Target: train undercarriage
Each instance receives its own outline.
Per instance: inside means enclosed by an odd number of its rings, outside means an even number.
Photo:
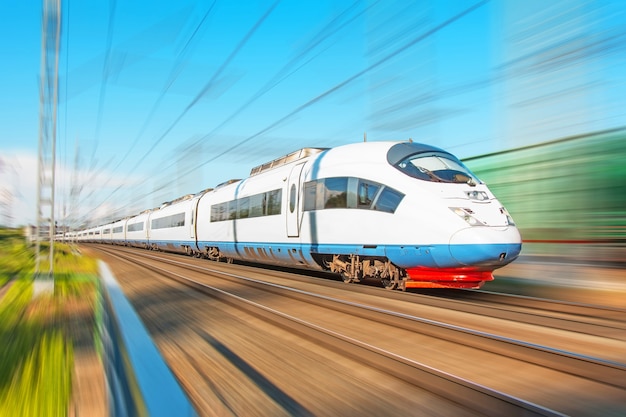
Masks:
[[[214,261],[219,262],[233,263],[233,258],[223,256],[218,247],[206,247],[204,253],[198,253],[197,256],[203,256],[210,260]]]
[[[362,278],[379,279],[383,287],[390,290],[406,290],[406,284],[408,276],[405,270],[397,267],[387,259],[383,257],[362,257],[353,254],[347,255],[329,255],[313,254],[313,257],[321,267],[323,269],[340,275],[345,283],[353,283],[360,282]],[[198,257],[203,257],[214,261],[232,263],[234,259],[224,256],[218,247],[205,247],[203,251],[192,253]]]
[[[397,267],[386,258],[366,257],[351,254],[353,255],[332,255],[332,259],[324,260],[324,266],[334,273],[340,274],[346,283],[358,282],[363,278],[374,278],[380,280],[384,288],[391,290],[397,289],[402,291],[406,290],[407,272]]]

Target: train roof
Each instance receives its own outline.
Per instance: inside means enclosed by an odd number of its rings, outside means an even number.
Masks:
[[[241,181],[241,179],[231,179],[217,185],[213,190],[217,190],[218,189],[237,182]]]
[[[387,159],[390,164],[394,165],[409,156],[421,153],[432,152],[439,152],[447,154],[451,154],[444,150],[430,145],[412,142],[402,142],[394,145],[390,148],[387,154]]]
[[[330,148],[324,148],[306,147],[290,153],[274,160],[258,166],[251,169],[250,176],[253,176],[263,172],[267,171],[276,167],[314,155],[318,154]]]

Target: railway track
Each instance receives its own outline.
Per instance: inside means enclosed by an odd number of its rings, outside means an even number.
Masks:
[[[602,392],[604,397],[595,405],[589,407],[590,415],[597,414],[597,407],[603,407],[604,415],[624,405],[626,367],[620,362],[594,357],[417,316],[395,309],[381,308],[380,304],[388,304],[398,297],[395,293],[381,301],[380,296],[390,292],[378,291],[374,299],[366,293],[377,289],[360,286],[355,299],[368,297],[367,303],[322,294],[259,279],[249,278],[250,274],[225,270],[223,265],[192,262],[180,257],[162,256],[141,252],[139,257],[131,252],[98,248],[163,276],[172,279],[274,325],[329,349],[342,352],[345,357],[357,358],[360,362],[417,387],[426,389],[459,404],[466,404],[471,411],[483,414],[526,414],[548,415],[571,414],[581,406],[558,396],[530,395],[531,400],[523,400],[526,386],[540,387],[549,378],[561,381],[568,386],[586,387],[586,392]],[[481,367],[483,371],[510,369],[512,374],[525,377],[518,381],[519,387],[507,387],[511,379],[493,378],[475,377]],[[442,308],[454,300],[438,299],[419,294],[400,294],[401,298],[412,296],[413,304],[428,300]],[[473,314],[487,306],[467,303],[460,309]],[[203,332],[205,343],[215,339]],[[443,358],[432,360],[437,349]],[[467,364],[467,358],[472,358],[480,364]],[[533,314],[517,311],[515,317]],[[500,311],[511,321],[511,316]],[[439,347],[432,351],[429,346]]]
[[[392,310],[403,314],[427,317],[433,320],[488,333],[496,330],[499,335],[513,340],[520,339],[535,345],[546,345],[557,351],[567,351],[574,343],[580,355],[621,363],[626,361],[622,342],[626,340],[626,310],[574,303],[503,294],[485,294],[475,291],[453,290],[423,290],[406,293],[384,291],[377,285],[348,285],[328,278],[329,274],[318,274],[325,280],[314,276],[290,273],[283,270],[273,270],[272,277],[285,279],[273,281],[297,288],[302,288],[306,285],[316,285],[316,293],[349,300],[358,295],[371,295],[369,302],[373,306]],[[198,262],[202,267],[207,265],[205,261],[182,258],[177,255],[160,253],[158,257],[166,257],[186,263]],[[212,267],[221,268],[220,264],[211,263]],[[264,280],[273,279],[265,275]]]
[[[530,324],[536,324],[560,330],[566,330],[579,332],[595,336],[613,338],[617,340],[626,341],[626,309],[572,302],[546,299],[510,294],[472,290],[463,290],[459,291],[425,291],[424,294],[440,299],[447,299],[458,306],[463,304],[473,306],[473,312],[480,314],[505,316],[509,319]]]

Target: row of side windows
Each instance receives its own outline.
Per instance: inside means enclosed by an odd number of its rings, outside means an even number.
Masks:
[[[238,219],[249,218],[281,214],[282,196],[282,188],[274,190],[213,205],[211,207],[210,221],[214,222]]]
[[[176,227],[185,226],[185,213],[183,212],[177,214],[157,219],[153,219],[151,222],[151,228],[156,229]],[[144,222],[139,222],[127,225],[127,231],[131,232],[134,231],[142,231],[144,228]],[[123,233],[123,226],[119,226],[112,229],[103,229],[102,234],[117,233]],[[89,235],[93,235],[95,232],[89,232]],[[100,234],[100,231],[96,231],[95,234]],[[77,235],[81,237],[81,234]]]
[[[336,208],[347,208],[368,209],[390,213],[394,213],[404,195],[390,187],[372,181],[351,177],[334,177],[305,182],[304,187],[304,211],[309,211]]]
[[[304,211],[309,211],[336,208],[349,208],[368,209],[390,213],[394,212],[405,195],[394,189],[372,181],[351,177],[334,177],[305,182],[304,187]],[[210,221],[213,222],[281,214],[282,188],[213,205],[212,204]],[[178,227],[185,225],[185,213],[180,213],[166,217],[152,220],[151,229]],[[128,231],[143,231],[143,221],[126,226]],[[113,228],[113,233],[120,233],[124,230],[120,227]]]
[[[127,230],[128,232],[135,231],[142,231],[144,227],[144,223],[143,222],[140,222],[136,223],[130,224],[127,226]]]
[[[151,229],[158,229],[167,228],[180,227],[185,225],[185,213],[181,212],[176,214],[164,217],[151,220]]]

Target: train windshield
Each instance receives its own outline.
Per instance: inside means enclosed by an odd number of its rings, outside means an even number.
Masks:
[[[453,183],[466,183],[473,186],[482,182],[457,159],[453,156],[444,152],[430,152],[411,155],[402,159],[393,166],[409,176],[426,181]]]

